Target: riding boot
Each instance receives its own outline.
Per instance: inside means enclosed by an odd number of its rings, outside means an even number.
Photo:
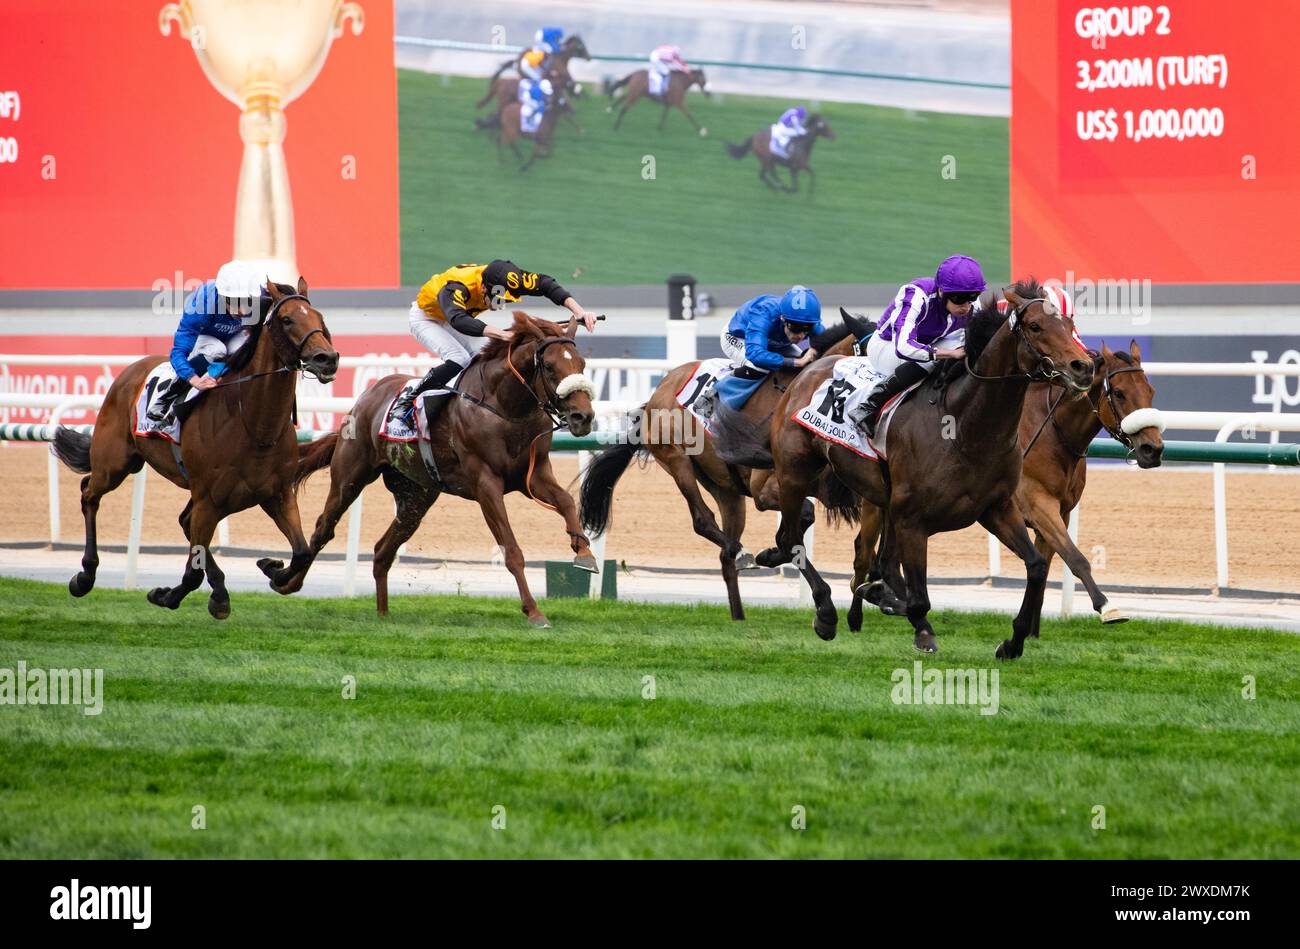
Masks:
[[[874,437],[882,408],[889,399],[905,390],[928,375],[928,370],[924,365],[910,361],[903,363],[885,380],[858,406],[850,412],[849,420],[856,424],[868,437]]]
[[[407,417],[413,410],[415,398],[422,393],[444,386],[464,369],[460,364],[450,360],[446,360],[430,369],[414,388],[402,392],[393,405],[392,413],[394,418]]]
[[[179,399],[190,387],[188,381],[179,377],[174,377],[167,385],[166,389],[160,396],[155,406],[149,409],[146,414],[148,419],[154,422],[170,426],[175,407]]]

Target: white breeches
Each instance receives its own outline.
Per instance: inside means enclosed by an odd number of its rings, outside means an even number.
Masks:
[[[911,361],[896,354],[893,340],[887,341],[874,334],[867,344],[866,355],[870,360],[873,368],[883,376],[890,376],[902,363]],[[964,343],[964,330],[958,330],[932,343],[935,350],[960,348]],[[924,363],[916,363],[932,373],[937,366],[937,360]]]
[[[464,335],[458,332],[445,322],[432,319],[413,303],[409,315],[411,333],[421,345],[445,361],[453,361],[464,367],[468,366],[471,358],[489,342],[488,337],[473,337]]]
[[[232,336],[227,342],[216,337],[202,334],[196,337],[195,345],[189,354],[189,359],[202,355],[209,363],[226,361],[228,357],[235,354],[248,341],[250,334],[249,329],[241,329]]]

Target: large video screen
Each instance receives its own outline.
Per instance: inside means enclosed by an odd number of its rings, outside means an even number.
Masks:
[[[1300,125],[1277,117],[1300,98],[1300,73],[1295,64],[1295,0],[1259,0],[1231,5],[1218,0],[1167,0],[1161,3],[1104,6],[1073,0],[1012,0],[1011,245],[1013,271],[1061,277],[1140,278],[1159,283],[1251,283],[1300,281],[1300,262],[1290,235],[1300,206]]]

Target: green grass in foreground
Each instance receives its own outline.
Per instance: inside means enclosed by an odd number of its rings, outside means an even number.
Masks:
[[[498,162],[494,134],[474,130],[475,103],[487,85],[483,79],[454,78],[399,70],[402,281],[411,287],[455,263],[509,256],[526,266],[551,273],[575,289],[591,285],[652,284],[683,270],[709,283],[900,283],[932,271],[943,257],[960,252],[980,258],[991,280],[1009,275],[1008,123],[1005,119],[950,115],[841,103],[820,106],[838,137],[816,143],[812,165],[817,174],[816,195],[776,193],[758,181],[756,159],[732,160],[722,143],[740,142],[777,119],[789,101],[726,94],[708,100],[694,90],[688,105],[710,134],[701,139],[680,113],[670,114],[663,132],[656,129],[662,107],[644,101],[633,108],[617,133],[602,96],[589,94],[575,103],[584,134],[562,123],[551,156],[521,175],[510,151]],[[654,179],[642,177],[647,158],[654,158]]]
[[[1093,619],[1049,623],[1019,662],[1000,666],[1000,712],[982,717],[975,707],[895,706],[890,672],[915,660],[905,622],[878,618],[829,644],[814,639],[807,611],[753,609],[748,623],[732,624],[722,608],[550,601],[551,631],[529,630],[512,600],[403,596],[387,622],[374,617],[370,599],[323,601],[237,593],[229,622],[210,620],[200,591],[175,614],[148,606],[141,594],[102,590],[75,602],[62,586],[0,579],[0,667],[102,667],[106,704],[98,718],[71,707],[0,707],[0,855],[11,857],[717,857],[1300,857],[1300,638],[1284,634],[1142,621],[1104,630]],[[1005,617],[937,614],[942,652],[925,666],[987,668],[1010,623]],[[191,831],[191,807],[206,807],[207,830]],[[1242,699],[1242,675],[1256,676],[1258,698]],[[1106,807],[1107,830],[1092,830],[1092,808]],[[506,807],[506,829],[490,828],[494,805]],[[795,805],[806,808],[806,831],[790,827]],[[342,679],[356,676],[356,699],[342,699]],[[655,676],[657,698],[641,698],[646,675]]]

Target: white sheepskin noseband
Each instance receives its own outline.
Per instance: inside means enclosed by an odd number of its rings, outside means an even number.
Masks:
[[[582,373],[573,373],[564,378],[556,387],[556,394],[558,398],[563,399],[578,391],[586,392],[590,398],[595,399],[596,394],[592,384]]]
[[[1155,427],[1162,434],[1165,430],[1166,426],[1160,411],[1155,408],[1142,408],[1132,412],[1123,419],[1120,428],[1126,434],[1133,434],[1147,427]]]

